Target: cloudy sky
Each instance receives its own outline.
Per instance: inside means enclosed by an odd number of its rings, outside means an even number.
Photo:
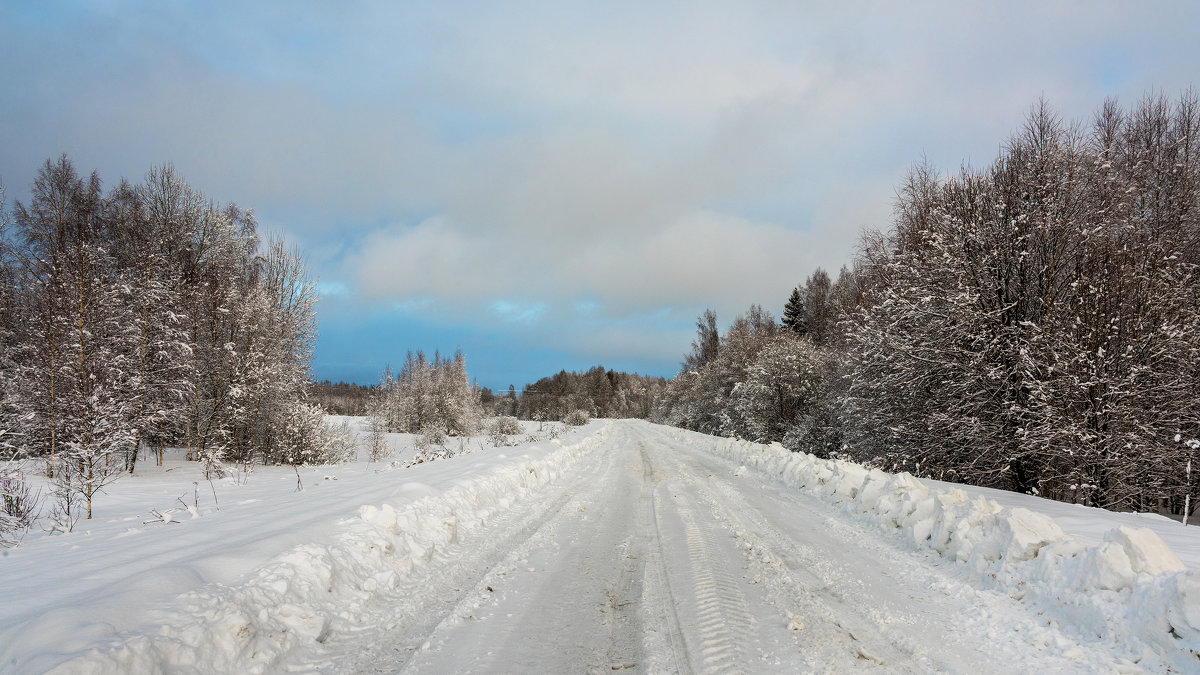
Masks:
[[[896,183],[922,155],[942,169],[986,164],[1041,95],[1067,119],[1085,119],[1109,96],[1130,104],[1151,90],[1172,95],[1198,84],[1200,2],[684,2],[193,2],[182,0],[0,3],[0,176],[11,200],[24,199],[40,163],[65,151],[82,171],[97,170],[109,185],[165,162],[213,199],[253,208],[264,230],[279,230],[302,247],[321,283],[320,340],[314,365],[317,377],[371,382],[409,349],[465,351],[470,372],[484,385],[498,388],[593,365],[672,376],[691,339],[695,317],[709,306],[726,322],[755,302],[778,314],[790,290],[819,266],[832,271],[851,259],[862,229],[887,227]]]

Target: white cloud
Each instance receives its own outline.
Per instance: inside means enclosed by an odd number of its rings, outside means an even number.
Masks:
[[[354,275],[359,293],[370,298],[436,296],[442,303],[435,308],[449,316],[467,315],[480,300],[488,303],[491,310],[504,319],[528,321],[543,314],[546,302],[603,312],[610,316],[624,316],[669,307],[714,306],[725,312],[737,312],[753,301],[772,306],[810,269],[831,253],[819,234],[707,211],[684,213],[662,228],[595,230],[576,239],[549,240],[533,243],[513,237],[506,231],[468,233],[452,221],[440,217],[411,227],[393,227],[367,237],[359,251],[349,257],[343,274]]]

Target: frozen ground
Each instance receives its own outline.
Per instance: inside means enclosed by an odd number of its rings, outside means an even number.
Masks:
[[[194,467],[157,470],[117,483],[98,505],[98,519],[69,535],[35,538],[0,561],[0,670],[82,672],[847,672],[1195,672],[1200,641],[1200,592],[1193,534],[1200,531],[1161,519],[1125,516],[1000,493],[1004,505],[946,486],[636,421],[602,421],[553,439],[504,449],[485,442],[471,454],[404,469],[368,464],[301,470],[302,493],[293,472],[259,469],[241,484],[218,484],[219,511],[205,482],[192,486]],[[180,511],[180,523],[144,525],[149,509],[169,509],[181,490],[200,504],[197,516]],[[1185,561],[1145,530],[1114,526],[1153,525]]]

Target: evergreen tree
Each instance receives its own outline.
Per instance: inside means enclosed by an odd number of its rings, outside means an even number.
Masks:
[[[799,287],[794,287],[788,300],[784,308],[781,320],[781,324],[789,330],[799,335],[807,333],[806,311],[801,293]]]

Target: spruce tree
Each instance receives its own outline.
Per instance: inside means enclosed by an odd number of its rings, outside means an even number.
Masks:
[[[798,287],[793,290],[785,306],[781,320],[781,324],[791,331],[801,335],[807,333],[807,324],[805,316],[805,311],[803,299]]]

